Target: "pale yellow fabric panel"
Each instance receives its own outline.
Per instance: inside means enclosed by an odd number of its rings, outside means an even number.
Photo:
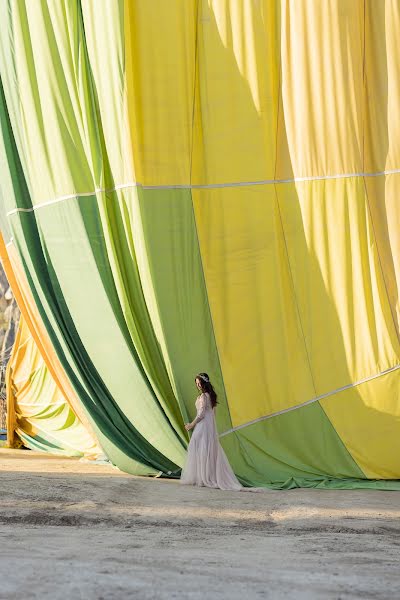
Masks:
[[[33,337],[30,332],[23,316],[20,318],[19,331],[7,371],[7,392],[11,395],[15,413],[15,432],[23,438],[24,434],[42,440],[53,452],[61,449],[65,453],[73,455],[81,454],[88,456],[95,456],[99,454],[99,450],[88,430],[81,423],[72,410],[47,368]]]
[[[30,333],[23,315],[21,315],[17,333],[11,357],[7,367],[7,391],[8,407],[14,412],[14,431],[8,429],[7,436],[9,440],[14,439],[14,432],[21,431],[33,436],[39,432],[30,421],[30,417],[38,411],[37,398],[32,400],[30,397],[33,393],[30,387],[32,375],[43,365],[35,343]],[[52,404],[52,399],[47,397],[42,399],[43,405],[47,406]]]
[[[377,251],[362,178],[341,179],[277,185],[277,189],[297,301],[316,388],[318,395],[373,375],[397,364],[400,356],[398,339]]]
[[[207,290],[217,344],[232,421],[234,426],[312,399],[314,393],[292,287],[278,209],[273,186],[253,186],[255,187],[209,190],[193,190],[193,197]]]
[[[198,27],[198,38],[194,145],[192,182],[201,184],[256,181],[274,178],[279,79],[279,60],[278,29],[279,19],[277,3],[266,0],[251,3],[247,0],[201,0]]]
[[[400,438],[399,434],[400,418],[400,369],[388,374],[349,389],[326,399],[320,402],[323,408],[349,452],[368,478],[400,479]]]
[[[0,255],[7,278],[22,314],[41,354],[54,380],[73,410],[90,434],[93,440],[93,447],[97,444],[95,434],[83,408],[72,387],[58,359],[33,298],[32,294],[17,252],[15,247],[12,243],[6,247],[3,239],[0,233]],[[97,452],[100,453],[100,448],[97,448]]]
[[[365,164],[364,168],[366,172],[375,172],[400,168],[400,117],[399,108],[400,86],[399,53],[400,7],[398,0],[386,0],[381,2],[374,0],[366,0],[366,8],[365,77],[364,109],[365,113]]]
[[[193,119],[196,31],[196,2],[184,0],[175,0],[151,2],[125,0],[126,91],[133,166],[138,182],[149,185],[188,184],[190,177],[190,169],[192,150],[192,125]]]
[[[288,146],[289,154],[278,160],[277,178],[312,176],[322,176],[335,174],[360,172],[362,168],[363,118],[362,113],[364,16],[362,0],[337,0],[330,2],[307,0],[283,0],[281,11],[281,67],[282,103],[280,110],[279,146]]]

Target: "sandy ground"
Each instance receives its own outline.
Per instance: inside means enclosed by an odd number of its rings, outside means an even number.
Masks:
[[[299,490],[258,494],[183,487],[174,481],[128,476],[109,466],[96,465],[24,451],[0,450],[0,598],[9,600],[25,598],[80,599],[213,599],[294,598],[299,599],[400,598],[400,496],[399,492]]]

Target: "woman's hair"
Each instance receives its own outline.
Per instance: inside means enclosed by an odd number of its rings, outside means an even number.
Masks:
[[[210,381],[209,377],[207,373],[200,373],[196,376],[195,381],[197,378],[200,382],[202,392],[206,392],[210,395],[212,407],[214,408],[216,406],[217,402],[217,395]]]

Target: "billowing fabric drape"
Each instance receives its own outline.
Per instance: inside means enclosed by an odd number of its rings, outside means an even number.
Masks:
[[[7,389],[8,439],[10,447],[15,445],[17,435],[25,446],[31,449],[68,456],[97,458],[101,451],[92,435],[81,422],[53,378],[30,332],[22,314],[11,358],[7,366],[7,374],[6,381]]]
[[[397,59],[400,13],[397,1],[337,0],[328,3],[268,0],[112,1],[99,5],[93,0],[4,0],[0,7],[1,140],[0,153],[2,203],[0,223],[5,240],[16,248],[35,302],[62,367],[111,461],[132,473],[179,476],[188,439],[182,423],[194,416],[194,375],[207,370],[220,397],[217,416],[221,442],[241,482],[255,485],[342,487],[368,486],[397,488],[400,475],[399,221],[400,125],[396,112],[400,99],[400,67]]]
[[[7,407],[7,440],[10,447],[17,445],[22,441],[28,447],[65,455],[98,457],[102,454],[93,428],[58,359],[31,294],[28,282],[20,263],[18,255],[13,244],[6,246],[0,233],[0,258],[8,280],[21,311],[19,328],[6,373]]]

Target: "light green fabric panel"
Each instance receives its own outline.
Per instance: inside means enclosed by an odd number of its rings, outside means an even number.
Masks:
[[[133,347],[118,300],[108,262],[106,248],[100,232],[100,217],[96,218],[97,206],[95,197],[50,206],[36,214],[36,222],[43,242],[35,257],[31,253],[37,241],[30,230],[33,213],[23,213],[14,220],[21,219],[20,225],[24,231],[23,236],[17,234],[18,239],[32,239],[29,249],[20,244],[20,253],[30,273],[35,272],[35,262],[40,260],[40,252],[43,252],[43,262],[46,266],[45,287],[42,273],[36,271],[37,283],[33,285],[43,307],[47,307],[46,316],[50,315],[64,356],[69,356],[81,382],[91,396],[100,385],[128,423],[133,423],[138,432],[155,448],[178,466],[184,458],[184,447],[167,423],[164,411],[155,398]],[[52,292],[54,305],[49,307],[45,290]],[[88,380],[87,365],[93,369],[93,373]],[[107,412],[110,408],[107,402],[104,407]]]
[[[318,402],[258,422],[221,437],[222,444],[229,450],[231,436],[236,436],[243,452],[247,456],[248,466],[243,472],[240,463],[236,461],[236,455],[231,456],[238,475],[243,477],[243,480],[258,484],[277,482],[284,486],[287,479],[296,478],[318,482],[330,478],[364,478],[364,474],[357,465],[339,438]]]

